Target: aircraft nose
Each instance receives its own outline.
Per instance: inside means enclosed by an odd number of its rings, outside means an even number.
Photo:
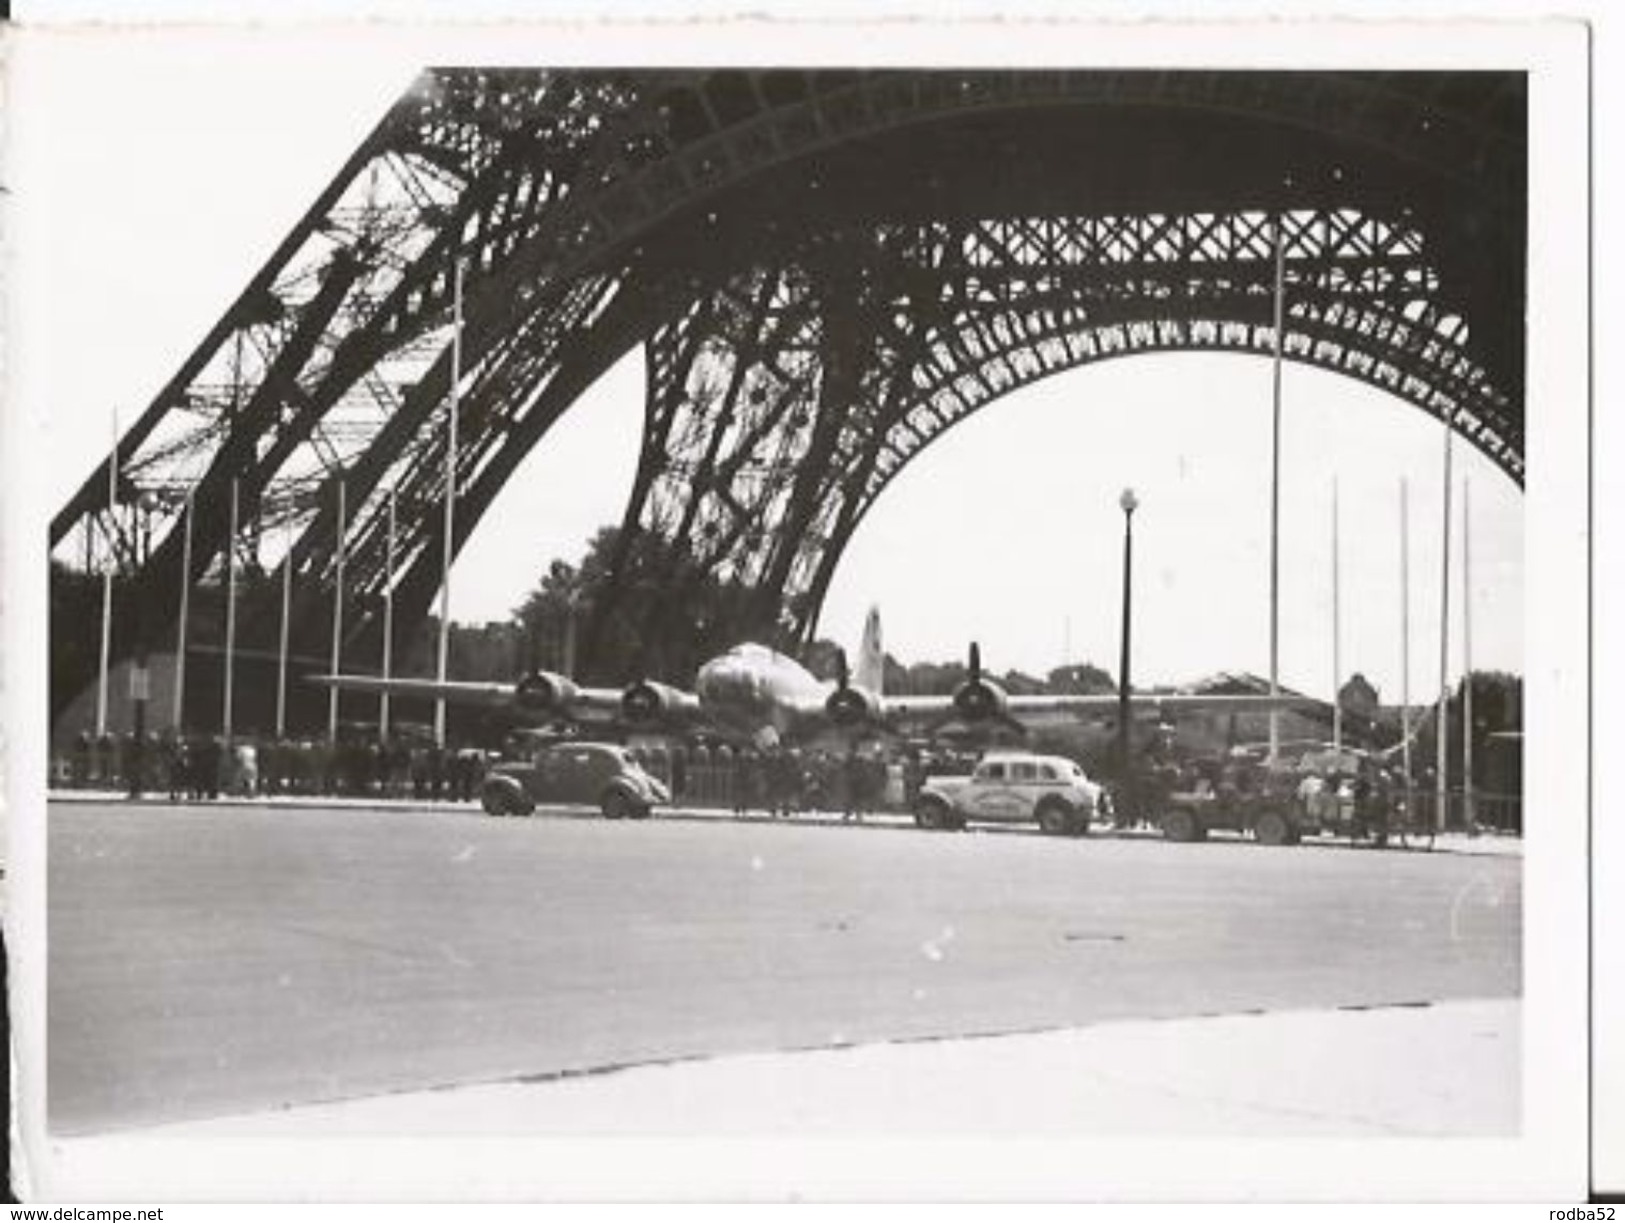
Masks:
[[[748,669],[742,666],[726,662],[712,664],[702,678],[702,696],[724,703],[736,705],[754,698],[755,692]]]
[[[738,681],[736,669],[725,662],[715,661],[703,668],[696,678],[696,689],[703,699],[725,700],[735,691]]]

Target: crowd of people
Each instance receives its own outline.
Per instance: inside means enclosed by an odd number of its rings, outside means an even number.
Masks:
[[[167,795],[174,800],[290,795],[475,800],[489,766],[503,754],[470,745],[443,748],[417,738],[345,735],[335,743],[323,738],[224,737],[217,735],[153,732],[145,736],[81,734],[52,760],[54,786]],[[855,820],[873,811],[908,811],[929,772],[970,770],[975,761],[972,755],[886,750],[874,745],[833,749],[735,747],[725,744],[668,742],[634,746],[632,756],[669,786],[675,803],[783,815],[812,810],[838,811]]]
[[[468,744],[442,748],[418,735],[385,739],[351,732],[332,742],[324,738],[224,737],[204,734],[179,735],[165,731],[142,736],[82,734],[52,758],[53,786],[164,795],[176,800],[289,795],[475,801],[489,766],[505,754]],[[971,752],[871,744],[841,748],[758,747],[656,740],[631,749],[633,758],[668,785],[674,804],[785,816],[806,811],[835,811],[854,821],[871,812],[910,812],[927,776],[970,772],[977,758]],[[1343,834],[1382,840],[1405,818],[1406,792],[1398,777],[1385,768],[1269,770],[1256,761],[1239,757],[1179,760],[1164,756],[1146,760],[1136,785],[1136,810],[1118,803],[1114,819],[1121,826],[1153,819],[1170,792],[1208,793],[1222,804],[1250,804],[1264,798],[1296,804],[1312,824]],[[1411,799],[1426,800],[1429,780],[1423,780]]]
[[[701,806],[725,806],[740,814],[759,810],[779,817],[812,810],[840,811],[845,818],[856,820],[873,811],[909,811],[930,764],[919,752],[895,753],[872,747],[845,751],[783,747],[735,749],[725,744],[655,748],[646,755],[645,766],[670,784],[675,801]]]
[[[1176,761],[1164,758],[1151,763],[1141,784],[1146,807],[1155,808],[1169,793],[1183,793],[1210,797],[1221,807],[1263,803],[1296,806],[1307,825],[1360,839],[1386,840],[1391,828],[1404,819],[1406,792],[1400,776],[1370,759],[1350,756],[1324,760],[1305,758],[1291,767],[1273,769],[1246,755]]]
[[[318,738],[237,737],[228,742],[222,735],[164,733],[81,736],[53,761],[53,784],[139,793],[167,793],[171,799],[213,799],[224,794],[238,796],[310,795],[473,800],[493,754],[472,746],[445,748],[417,740],[346,737],[334,742]]]

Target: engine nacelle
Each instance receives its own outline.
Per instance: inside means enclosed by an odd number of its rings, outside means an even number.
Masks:
[[[563,714],[575,700],[579,691],[578,687],[567,677],[554,673],[540,671],[527,674],[517,685],[514,696],[514,705],[520,712],[534,716]]]
[[[825,706],[826,715],[833,726],[850,727],[877,722],[881,716],[881,705],[877,698],[865,689],[845,686],[836,688],[826,699]]]
[[[681,717],[697,711],[698,703],[692,695],[656,681],[642,680],[625,687],[621,699],[621,712],[624,722],[634,726],[647,726]]]
[[[953,706],[957,715],[966,722],[979,722],[1004,716],[1007,710],[1008,700],[1006,692],[1000,685],[983,677],[978,677],[961,684],[955,691],[952,698]]]

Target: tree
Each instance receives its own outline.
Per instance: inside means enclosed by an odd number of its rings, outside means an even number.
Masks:
[[[737,642],[750,625],[755,591],[739,583],[721,581],[700,565],[687,548],[639,531],[623,544],[621,527],[607,525],[591,538],[579,566],[556,560],[514,615],[521,626],[531,665],[563,671],[573,638],[577,679],[594,684],[622,684],[646,677],[687,684],[701,663]],[[611,582],[618,559],[619,579]]]
[[[1514,733],[1522,731],[1522,678],[1505,672],[1474,672],[1470,677],[1473,701],[1473,780],[1475,787],[1513,792],[1521,787],[1522,748]],[[1465,711],[1464,696],[1467,679],[1456,685],[1447,702],[1447,771],[1450,787],[1457,788],[1461,783]],[[1436,759],[1437,721],[1432,706],[1419,712],[1424,721],[1416,737],[1413,758],[1418,769],[1431,768]]]
[[[523,644],[522,663],[525,669],[548,669],[563,672],[570,664],[566,657],[572,616],[579,615],[586,597],[582,575],[576,567],[562,560],[553,560],[538,585],[512,614]]]
[[[802,652],[802,662],[812,674],[821,679],[832,680],[836,677],[839,664],[837,660],[844,651],[842,646],[826,638],[818,638],[808,644]],[[848,658],[849,665],[854,661]]]
[[[857,659],[838,643],[825,638],[818,638],[808,644],[801,652],[800,662],[817,678],[833,681],[837,676],[840,656],[845,654],[849,668],[856,671]],[[883,655],[882,689],[886,695],[911,694],[908,669],[893,656],[888,653]]]
[[[1065,665],[1048,672],[1046,689],[1049,693],[1057,695],[1093,695],[1116,694],[1118,685],[1109,673],[1091,663]]]
[[[1045,694],[1048,689],[1045,681],[1016,670],[1010,670],[997,680],[1007,693],[1014,695],[1028,696]]]
[[[949,695],[969,677],[965,664],[956,661],[947,663],[916,663],[907,668],[907,691],[915,695]]]
[[[907,686],[909,682],[908,669],[888,652],[883,658],[883,680],[885,692],[889,694],[902,694],[913,695],[913,691]]]

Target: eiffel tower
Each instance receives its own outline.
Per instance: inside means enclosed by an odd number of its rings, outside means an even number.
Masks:
[[[1520,73],[788,70],[638,71],[441,68],[426,72],[390,110],[50,526],[53,554],[76,557],[90,536],[110,540],[136,613],[119,619],[113,656],[133,654],[142,625],[176,621],[180,588],[222,570],[229,550],[256,566],[266,534],[288,531],[293,648],[323,656],[343,519],[347,656],[380,648],[382,595],[391,591],[397,643],[421,625],[438,590],[448,517],[456,552],[531,449],[621,355],[640,346],[647,366],[646,417],[609,597],[593,608],[585,640],[615,607],[633,608],[652,637],[682,608],[685,580],[721,578],[746,591],[734,630],[792,644],[808,637],[846,542],[894,477],[955,423],[1035,379],[1113,357],[1193,350],[1272,354],[1279,276],[1282,355],[1383,389],[1449,425],[1521,485],[1524,472],[1525,79]],[[241,617],[262,623],[279,614],[271,579],[251,589]],[[656,540],[668,570],[632,563],[636,540]],[[448,466],[457,484],[453,514],[443,512]],[[400,528],[388,549],[391,494]]]

